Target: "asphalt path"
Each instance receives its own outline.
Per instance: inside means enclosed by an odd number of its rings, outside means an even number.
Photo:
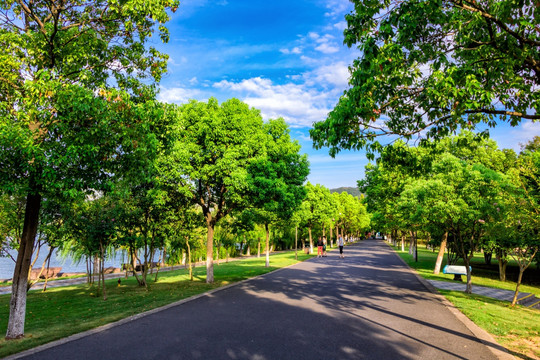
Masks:
[[[280,359],[497,359],[491,349],[497,348],[496,344],[480,340],[445,304],[440,298],[426,287],[385,243],[379,240],[367,240],[345,248],[345,259],[340,259],[336,250],[324,258],[315,258],[162,310],[97,331],[77,339],[46,346],[42,351],[26,353],[25,359],[250,359],[257,360]]]

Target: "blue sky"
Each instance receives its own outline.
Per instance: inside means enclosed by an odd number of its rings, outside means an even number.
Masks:
[[[160,100],[180,104],[192,99],[204,101],[211,97],[217,98],[220,102],[235,96],[260,110],[264,119],[283,117],[291,127],[291,134],[302,146],[302,152],[307,153],[311,164],[311,173],[308,180],[332,188],[343,186],[356,186],[356,182],[364,176],[364,167],[368,162],[363,152],[342,152],[333,160],[326,149],[314,150],[309,135],[309,129],[315,121],[323,121],[348,85],[348,65],[360,55],[357,49],[350,49],[343,45],[343,31],[346,25],[344,15],[352,10],[352,4],[347,0],[275,0],[271,1],[251,0],[183,0],[168,25],[171,34],[169,44],[159,44],[156,38],[153,45],[170,56],[169,72],[161,82]],[[540,135],[540,123],[523,122],[520,127],[512,128],[505,127],[492,130],[492,137],[498,142],[500,147],[519,149],[519,143],[525,143],[535,135]]]

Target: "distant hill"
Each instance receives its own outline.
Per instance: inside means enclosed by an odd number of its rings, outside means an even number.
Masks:
[[[361,194],[358,188],[354,187],[338,187],[340,188],[330,189],[331,194],[332,193],[336,192],[338,193],[347,192],[347,193],[360,198]]]

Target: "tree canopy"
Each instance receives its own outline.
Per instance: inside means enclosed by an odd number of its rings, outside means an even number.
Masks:
[[[0,1],[0,44],[4,50],[0,57],[0,192],[26,196],[25,217],[14,274],[9,323],[6,338],[17,338],[24,335],[27,282],[33,246],[38,228],[42,198],[89,189],[101,189],[108,186],[108,179],[115,170],[108,165],[121,154],[137,148],[137,131],[133,132],[143,121],[133,112],[136,104],[152,98],[155,92],[152,82],[159,80],[166,67],[166,56],[146,44],[148,39],[157,29],[162,40],[167,42],[168,34],[164,24],[169,18],[168,9],[174,10],[178,4],[177,0],[125,1],[94,1],[90,2],[68,1],[16,1]]]
[[[540,19],[540,9],[534,1],[455,0],[397,1],[353,0],[355,10],[346,16],[348,27],[344,32],[345,42],[349,47],[357,46],[362,55],[350,66],[350,88],[346,90],[325,121],[315,123],[311,135],[317,148],[325,146],[330,147],[330,154],[334,155],[342,149],[367,149],[370,156],[381,149],[379,137],[389,135],[410,139],[414,137],[441,138],[461,128],[473,129],[481,122],[493,128],[500,121],[509,122],[513,127],[525,119],[538,120],[540,89],[540,34],[536,26]]]

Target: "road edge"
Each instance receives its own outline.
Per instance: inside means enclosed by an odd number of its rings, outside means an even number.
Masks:
[[[205,296],[210,296],[215,293],[221,291],[240,285],[244,283],[258,279],[267,275],[275,273],[292,267],[302,262],[303,261],[273,270],[267,273],[219,287],[169,304],[141,313],[104,325],[69,336],[68,337],[52,341],[48,343],[14,354],[7,356],[1,360],[13,360],[18,359],[39,353],[48,349],[81,339],[85,337],[105,331],[110,329],[145,317],[171,308],[177,306],[196,300]],[[304,261],[308,261],[312,258],[304,260]]]
[[[470,330],[473,334],[476,337],[500,360],[516,360],[516,358],[503,346],[499,344],[491,334],[477,325],[464,314],[452,303],[441,294],[437,289],[421,276],[402,259],[386,241],[380,240],[387,245],[406,267],[436,298],[443,303],[448,310]]]

